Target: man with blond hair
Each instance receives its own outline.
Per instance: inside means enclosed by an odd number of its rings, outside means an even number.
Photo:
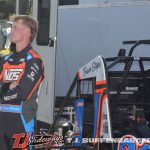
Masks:
[[[44,75],[43,63],[41,57],[32,49],[31,44],[35,37],[37,33],[38,27],[36,20],[30,16],[26,15],[20,15],[16,16],[12,16],[11,19],[13,23],[11,29],[10,38],[11,42],[15,44],[15,52],[3,58],[0,64],[0,80],[3,84],[2,89],[1,87],[0,102],[0,149],[5,150],[10,150],[14,148],[15,139],[12,138],[14,134],[26,133],[30,132],[34,132],[35,126],[35,120],[37,109],[37,102],[36,100],[38,96],[38,92],[41,81],[42,82]],[[25,149],[30,149],[30,146]]]

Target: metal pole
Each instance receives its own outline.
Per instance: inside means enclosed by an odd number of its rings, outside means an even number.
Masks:
[[[125,68],[125,71],[120,84],[119,88],[118,88],[116,97],[112,104],[112,109],[118,101],[120,96],[120,94],[125,82],[128,74],[130,70],[133,60],[130,60],[127,64]]]
[[[16,14],[19,14],[19,0],[16,0]]]

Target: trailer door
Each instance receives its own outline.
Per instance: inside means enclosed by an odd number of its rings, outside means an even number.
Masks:
[[[42,84],[38,101],[38,110],[37,119],[44,122],[51,123],[53,122],[54,102],[54,90],[55,70],[55,63],[56,43],[56,39],[57,19],[57,15],[58,1],[56,0],[33,0],[33,6],[32,13],[34,17],[38,19],[39,25],[39,31],[37,37],[37,38],[33,43],[33,48],[39,53],[42,58],[44,62],[45,72],[45,78]]]

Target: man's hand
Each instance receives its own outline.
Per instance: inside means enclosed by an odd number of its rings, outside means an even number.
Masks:
[[[16,82],[12,82],[9,87],[10,90],[14,89],[18,84]]]
[[[15,82],[7,82],[9,83],[4,83],[1,85],[0,94],[4,94],[8,91],[14,89],[18,84]]]

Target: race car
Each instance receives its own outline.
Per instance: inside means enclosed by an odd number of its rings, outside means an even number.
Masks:
[[[131,48],[129,52],[128,56],[126,56],[126,50],[122,48],[119,52],[117,57],[106,58],[106,59],[101,56],[98,56],[79,69],[71,86],[61,106],[49,131],[52,133],[56,132],[64,137],[64,143],[60,148],[91,149],[116,150],[120,150],[120,144],[118,147],[118,141],[115,143],[111,143],[111,139],[120,138],[124,137],[125,135],[129,135],[138,138],[149,138],[150,134],[150,113],[149,109],[150,103],[149,87],[150,81],[150,70],[146,67],[145,62],[150,62],[150,57],[132,57],[133,50],[139,45],[144,44],[150,44],[150,40],[140,40],[138,41],[125,41],[124,44],[134,44]],[[66,114],[66,107],[72,107],[74,113]],[[134,67],[134,62],[136,62],[139,67]],[[69,114],[68,118],[66,116]],[[61,118],[65,118],[64,120]],[[62,120],[64,121],[62,124]]]

